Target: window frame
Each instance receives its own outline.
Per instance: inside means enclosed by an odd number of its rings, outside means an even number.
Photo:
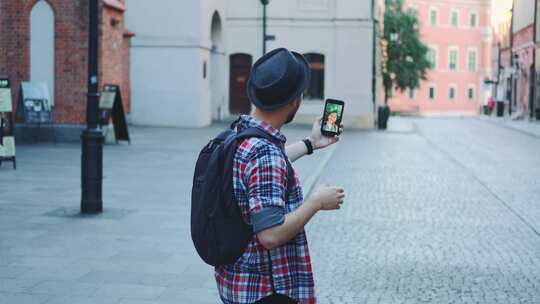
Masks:
[[[325,97],[326,81],[326,70],[327,72],[326,63],[326,56],[324,53],[314,52],[306,52],[302,54],[308,62],[310,70],[312,76],[309,84],[307,89],[304,92],[304,100],[311,101],[324,101]],[[322,88],[319,88],[321,96],[315,96],[315,94],[311,95],[309,91],[313,89],[311,81],[313,81],[316,79],[312,75],[316,75],[316,72],[314,72],[314,68],[322,72],[322,76],[320,80],[322,83]],[[313,61],[312,56],[316,56],[322,60],[318,62]],[[319,69],[313,67],[317,65],[321,65],[323,67]]]
[[[416,91],[417,91],[416,89],[412,89],[412,91],[409,87],[407,94],[408,100],[412,100],[410,101],[416,100]]]
[[[479,15],[477,11],[472,11],[470,12],[469,13],[469,20],[468,24],[469,28],[477,28],[479,25]],[[471,23],[473,14],[475,17],[475,22],[474,27]]]
[[[449,22],[450,26],[454,28],[458,28],[460,23],[460,17],[459,10],[454,8],[453,7],[450,11],[450,18]],[[456,24],[454,25],[453,23],[454,19],[453,21],[454,13],[456,17]]]
[[[429,49],[434,51],[435,52],[434,61],[433,69],[437,69],[439,65],[439,49],[437,45],[428,45],[428,47]]]
[[[437,26],[439,23],[439,9],[436,7],[430,7],[429,10],[429,22],[430,26]],[[435,12],[435,21],[433,24],[432,16],[432,12]]]
[[[427,93],[428,100],[433,101],[435,101],[437,97],[437,88],[436,84],[432,83],[428,85],[428,95]],[[433,89],[433,97],[431,97],[431,89]]]
[[[453,71],[459,71],[459,47],[455,46],[449,46],[448,49],[448,70]],[[451,66],[452,61],[452,57],[451,55],[452,51],[455,51],[456,53],[455,67],[453,70]]]
[[[457,84],[453,83],[450,83],[448,87],[448,100],[453,102],[457,100],[457,96],[458,92],[457,88]],[[453,97],[452,94],[452,90],[453,92]]]
[[[467,71],[470,72],[477,72],[478,70],[478,48],[474,47],[471,47],[467,49]],[[475,62],[474,68],[475,69],[471,70],[470,63],[471,65],[470,54],[473,53],[475,54],[474,59],[474,64]]]
[[[474,101],[476,98],[476,85],[474,84],[469,84],[467,88],[467,99],[470,101]],[[472,89],[473,94],[472,98],[470,95],[470,91]]]

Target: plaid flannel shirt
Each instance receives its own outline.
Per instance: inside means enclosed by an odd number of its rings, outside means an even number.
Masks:
[[[251,225],[251,217],[266,208],[282,208],[285,214],[294,211],[303,203],[303,197],[301,187],[296,173],[294,173],[294,184],[290,186],[291,192],[285,198],[286,188],[286,176],[287,167],[283,151],[286,138],[277,130],[270,125],[249,116],[242,116],[237,127],[238,131],[252,127],[258,127],[270,134],[276,141],[272,143],[265,139],[253,138],[244,140],[239,144],[235,157],[233,169],[233,184],[235,196],[240,207],[244,220]],[[255,234],[246,249],[245,253],[233,264],[215,267],[215,276],[222,301],[227,304],[242,304],[252,303],[273,293],[269,269],[270,265],[267,251],[258,240]],[[304,304],[316,303],[311,263],[305,231],[302,231],[290,241],[283,245],[270,251],[274,286],[277,293],[286,295]]]

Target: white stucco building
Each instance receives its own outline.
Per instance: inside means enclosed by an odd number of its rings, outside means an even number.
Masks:
[[[127,0],[127,27],[138,34],[132,39],[131,54],[132,103],[131,121],[135,124],[162,126],[205,126],[216,120],[226,119],[252,110],[244,92],[251,65],[262,55],[262,6],[259,0],[154,0]],[[346,101],[345,122],[348,127],[372,128],[374,118],[373,75],[374,65],[372,0],[271,0],[267,8],[268,23],[268,35],[274,35],[276,39],[267,43],[268,50],[283,47],[305,54],[312,66],[312,82],[295,121],[306,122],[321,114],[325,98],[336,98]]]

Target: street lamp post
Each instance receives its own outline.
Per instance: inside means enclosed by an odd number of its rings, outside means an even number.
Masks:
[[[82,132],[81,139],[82,146],[81,167],[81,213],[86,214],[102,213],[102,197],[103,147],[104,137],[98,125],[98,105],[99,101],[98,82],[98,66],[99,0],[89,0],[89,31],[88,60],[88,89],[86,114],[87,128]]]
[[[260,0],[262,5],[263,5],[263,21],[262,19],[263,25],[263,55],[266,54],[266,50],[267,48],[266,44],[267,40],[267,16],[266,11],[268,3],[269,5],[269,0]]]

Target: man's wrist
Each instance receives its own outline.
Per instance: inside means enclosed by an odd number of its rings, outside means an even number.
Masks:
[[[302,141],[305,145],[307,149],[307,155],[309,155],[313,154],[314,149],[313,142],[309,137],[302,140]]]

